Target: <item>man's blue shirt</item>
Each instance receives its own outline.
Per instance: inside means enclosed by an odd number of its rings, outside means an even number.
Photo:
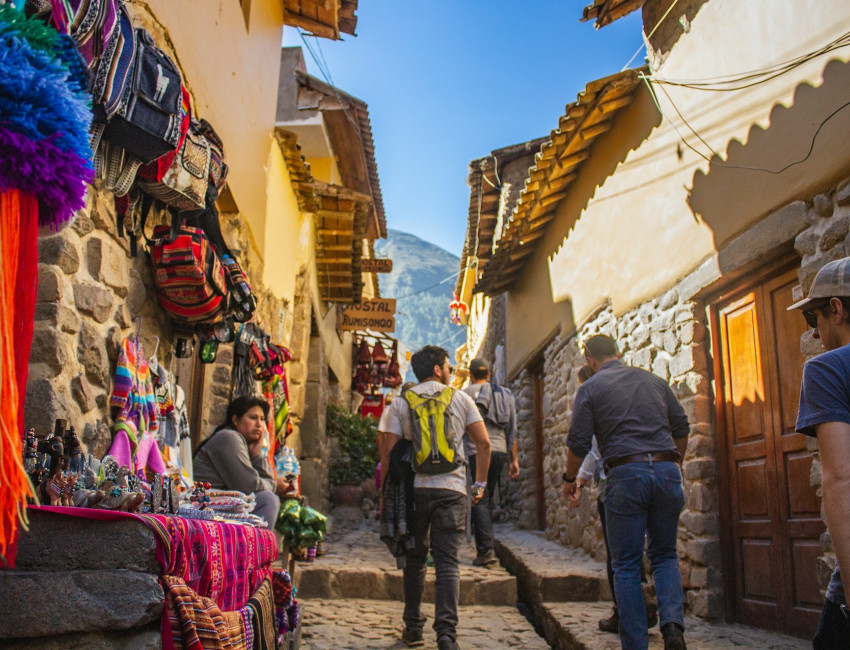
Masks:
[[[796,430],[808,436],[815,436],[815,427],[819,424],[827,422],[840,422],[850,424],[850,344],[824,353],[809,360],[804,366]]]
[[[816,426],[828,422],[839,422],[850,424],[850,344],[827,352],[809,360],[804,366],[796,430],[808,436],[816,436]],[[826,598],[834,603],[843,604],[846,600],[839,567],[836,566],[827,589]]]
[[[616,359],[607,362],[579,388],[575,401],[567,445],[578,457],[585,457],[590,450],[593,435],[596,435],[600,452],[604,461],[641,453],[676,451],[673,439],[687,436],[690,430],[687,417],[667,382],[645,370],[628,366]]]

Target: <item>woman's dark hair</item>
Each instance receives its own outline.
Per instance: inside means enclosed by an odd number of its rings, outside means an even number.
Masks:
[[[577,373],[577,378],[580,384],[583,383],[593,375],[591,368],[587,364],[583,364],[579,369]]]
[[[263,398],[254,396],[242,396],[233,400],[228,407],[225,422],[218,427],[216,431],[226,428],[234,428],[233,419],[238,419],[254,407],[259,406],[263,409],[264,418],[268,418],[270,409],[268,401]]]
[[[413,354],[411,358],[411,366],[418,381],[422,382],[434,375],[434,366],[441,366],[449,357],[448,351],[438,346],[427,345],[422,348]]]

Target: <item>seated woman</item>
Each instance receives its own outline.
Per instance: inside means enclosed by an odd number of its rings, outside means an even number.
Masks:
[[[243,396],[232,401],[227,410],[226,420],[196,451],[194,457],[194,479],[199,482],[209,482],[214,489],[235,490],[248,494],[254,493],[256,497],[256,506],[253,512],[264,519],[270,528],[274,526],[280,507],[280,498],[287,486],[287,481],[282,478],[275,479],[268,461],[260,452],[263,435],[266,431],[266,421],[269,411],[268,401],[252,396]]]

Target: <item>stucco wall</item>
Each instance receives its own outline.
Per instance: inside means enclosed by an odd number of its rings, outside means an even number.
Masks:
[[[611,299],[615,313],[622,314],[683,278],[713,253],[770,212],[796,198],[809,196],[840,179],[850,168],[850,152],[843,145],[843,135],[850,126],[850,110],[839,111],[820,131],[809,159],[779,174],[711,165],[682,145],[673,124],[701,151],[709,151],[686,128],[662,93],[659,101],[667,118],[662,122],[646,88],[640,88],[632,105],[621,112],[612,131],[599,139],[528,266],[526,283],[518,282],[508,297],[525,314],[538,314],[541,323],[531,329],[509,309],[510,369],[540,342],[555,309],[544,294],[546,279],[551,286],[551,302],[569,301],[572,321],[580,322],[605,299]],[[831,57],[847,57],[846,51],[842,50],[815,59],[769,82],[736,92],[707,92],[667,86],[676,107],[706,142],[734,165],[777,169],[805,156],[820,123],[845,102],[850,68],[845,62],[827,65]],[[793,58],[837,38],[846,28],[850,6],[839,1],[794,3],[778,12],[769,0],[741,4],[724,0],[713,0],[702,7],[655,74],[666,79],[700,79],[756,69]],[[539,274],[541,257],[549,257],[547,275]],[[603,248],[608,255],[593,254]]]
[[[229,166],[228,184],[240,211],[250,225],[260,251],[264,250],[266,206],[266,164],[273,139],[280,60],[280,48],[283,31],[283,3],[278,0],[251,0],[248,27],[238,0],[130,0],[131,11],[138,16],[153,15],[144,22],[159,43],[168,43],[192,96],[195,110],[215,127],[224,142]],[[163,27],[167,25],[167,39]]]

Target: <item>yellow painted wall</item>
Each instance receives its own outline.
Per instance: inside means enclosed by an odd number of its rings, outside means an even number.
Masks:
[[[295,296],[295,284],[298,265],[299,231],[301,227],[302,218],[292,186],[290,176],[279,146],[273,144],[268,159],[268,178],[265,229],[265,260],[263,282],[275,295],[293,303]]]
[[[609,297],[618,315],[665,291],[729,241],[780,206],[799,198],[809,198],[826,182],[839,179],[850,170],[850,150],[846,146],[846,133],[850,126],[850,108],[839,113],[819,135],[811,159],[780,174],[720,168],[681,146],[674,124],[701,150],[707,150],[686,128],[662,95],[663,124],[646,88],[640,88],[632,105],[617,114],[613,130],[600,137],[519,280],[508,294],[507,334],[508,372],[514,374],[559,323],[567,331]],[[846,47],[826,57],[820,57],[755,88],[731,92],[704,92],[677,87],[668,89],[676,107],[709,145],[733,163],[778,167],[804,156],[820,120],[849,99],[850,65],[842,63],[827,67],[827,81],[818,93],[802,83],[819,87],[830,57],[848,59]],[[750,71],[800,56],[839,37],[850,23],[850,5],[842,0],[802,1],[786,4],[777,12],[774,0],[713,0],[703,6],[655,76],[670,79],[701,79]],[[777,104],[792,106],[791,111],[773,109]],[[751,131],[752,124],[771,129]]]
[[[331,184],[341,184],[340,178],[335,159],[328,157],[322,158],[307,158],[306,160],[310,166],[311,173],[316,180]]]
[[[250,22],[247,27],[239,0],[148,0],[144,3],[130,1],[131,11],[142,11],[145,4],[167,33],[177,57],[177,62],[192,96],[197,114],[211,122],[223,140],[229,167],[228,184],[241,213],[247,219],[259,249],[264,250],[266,206],[266,169],[275,121],[283,20],[283,3],[279,0],[250,0]]]

